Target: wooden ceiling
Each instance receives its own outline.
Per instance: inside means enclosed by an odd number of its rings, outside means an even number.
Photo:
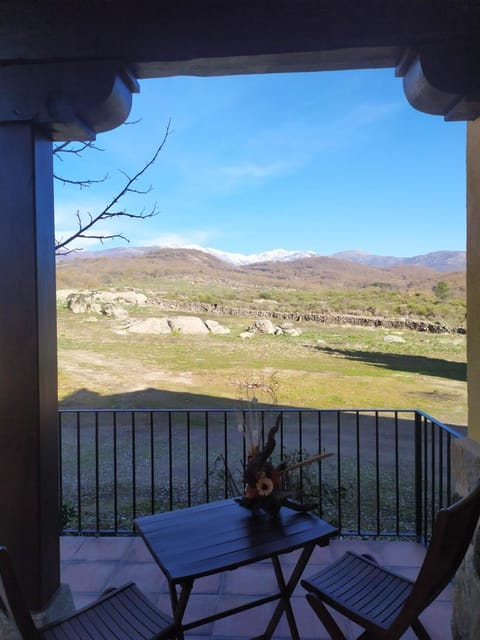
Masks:
[[[128,68],[137,79],[181,75],[200,76],[391,67],[403,80],[406,97],[417,109],[453,120],[474,119],[480,115],[480,2],[473,0],[159,0],[152,1],[81,0],[0,0],[0,66],[35,65],[54,62],[70,65],[81,62],[114,61]]]

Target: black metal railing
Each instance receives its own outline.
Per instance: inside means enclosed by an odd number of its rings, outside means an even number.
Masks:
[[[61,410],[59,414],[61,451],[61,490],[63,529],[65,533],[115,535],[133,533],[133,520],[138,516],[238,495],[242,492],[242,471],[245,458],[245,441],[238,429],[247,413],[228,410]],[[376,409],[364,410],[320,410],[266,409],[255,412],[262,438],[280,414],[281,420],[274,457],[294,462],[324,452],[333,452],[333,456],[300,468],[290,475],[290,483],[310,503],[315,503],[317,512],[338,527],[342,536],[428,539],[435,513],[452,500],[450,457],[451,440],[462,435],[421,411]]]

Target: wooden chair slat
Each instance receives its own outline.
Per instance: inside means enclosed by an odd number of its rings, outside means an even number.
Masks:
[[[165,627],[172,624],[172,619],[167,615],[157,609],[153,609],[150,602],[138,588],[132,588],[123,592],[120,598],[115,600],[115,605],[118,609],[119,605],[131,614],[137,621],[139,618],[151,634],[160,627]]]
[[[371,559],[349,551],[316,575],[303,580],[301,584],[308,592],[306,598],[334,639],[345,637],[324,604],[329,605],[370,632],[372,638],[381,636],[382,640],[398,640],[408,628],[412,627],[417,637],[426,640],[429,636],[418,620],[420,613],[433,602],[454,576],[469,546],[480,516],[480,485],[467,496],[438,513],[432,533],[432,538],[417,578],[413,581],[381,566]]]
[[[108,634],[116,640],[123,640],[128,638],[119,622],[118,618],[113,615],[110,609],[110,604],[111,600],[110,598],[97,605],[84,611],[64,623],[70,627],[81,624],[84,629],[84,636],[88,630],[90,634],[89,638],[95,638],[102,634],[108,637]]]
[[[386,608],[393,602],[397,602],[403,593],[406,592],[405,599],[411,591],[412,585],[405,582],[388,574],[381,575],[381,571],[379,571],[374,582],[372,582],[371,587],[366,586],[363,590],[361,597],[357,599],[356,606],[360,609],[369,612],[371,616],[375,616],[375,611],[382,611]]]
[[[113,620],[118,627],[117,633],[120,638],[121,631],[133,630],[142,638],[148,638],[152,636],[158,628],[158,624],[154,624],[149,615],[150,609],[143,600],[139,600],[138,604],[140,608],[136,609],[129,592],[123,592],[120,597],[114,600],[110,600],[104,604],[105,613]],[[128,637],[128,633],[124,634]]]
[[[19,630],[22,640],[149,640],[177,638],[182,636],[172,618],[154,606],[138,587],[133,582],[109,591],[89,605],[69,616],[41,628],[37,629],[29,612],[25,605],[12,565],[7,549],[0,546],[0,599],[1,607]]]
[[[155,607],[150,602],[138,588],[133,583],[121,588],[64,621],[59,623],[52,629],[46,630],[42,635],[42,640],[52,640],[56,636],[48,634],[57,632],[59,627],[63,628],[68,638],[79,632],[82,639],[96,640],[104,637],[117,640],[144,640],[160,637],[163,632],[165,638],[175,636],[173,620]]]

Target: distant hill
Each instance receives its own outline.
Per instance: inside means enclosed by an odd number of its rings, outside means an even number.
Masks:
[[[441,272],[458,271],[466,270],[466,251],[438,251],[410,257],[398,257],[377,255],[355,250],[338,252],[329,256],[322,256],[312,251],[294,251],[279,249],[248,255],[195,246],[181,248],[175,247],[132,247],[128,246],[96,251],[82,251],[61,256],[57,259],[59,263],[76,259],[91,259],[103,257],[118,258],[126,258],[139,257],[154,254],[158,256],[170,257],[185,251],[190,252],[201,252],[212,256],[230,265],[239,266],[270,262],[290,262],[310,258],[333,259],[380,268],[388,268],[396,266],[419,266]]]
[[[465,272],[461,271],[451,272],[444,272],[440,275],[436,270],[418,265],[394,265],[390,267],[371,266],[367,264],[355,263],[332,257],[314,257],[285,262],[263,262],[243,267],[243,271],[253,274],[266,276],[278,286],[289,286],[299,288],[315,288],[319,287],[341,289],[363,288],[373,286],[403,290],[431,292],[432,286],[441,279],[446,281],[452,291],[463,293],[465,285]]]
[[[441,280],[446,281],[451,291],[461,298],[465,296],[465,271],[440,270],[437,266],[447,264],[451,252],[439,252],[431,255],[446,254],[443,260],[431,260],[438,268],[424,266],[413,258],[400,260],[388,266],[382,266],[381,257],[377,256],[379,264],[371,265],[362,260],[350,261],[336,257],[323,257],[306,252],[307,257],[284,256],[280,259],[253,262],[237,265],[205,250],[181,248],[127,247],[103,251],[74,253],[57,259],[57,282],[59,288],[88,288],[130,286],[155,288],[159,279],[187,279],[191,282],[208,283],[209,285],[275,287],[311,290],[326,289],[357,289],[372,286],[408,291],[431,292],[433,286]]]
[[[456,271],[460,271],[466,268],[466,251],[439,251],[411,257],[403,257],[382,256],[365,253],[360,251],[353,250],[333,254],[331,257],[359,264],[380,267],[388,267],[404,265],[410,265],[421,266],[441,272]]]

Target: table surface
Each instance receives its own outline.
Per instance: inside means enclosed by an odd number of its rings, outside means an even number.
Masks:
[[[136,519],[136,524],[147,546],[169,580],[173,582],[179,582],[235,568],[304,547],[308,543],[315,542],[322,546],[328,544],[329,539],[337,533],[337,529],[313,514],[294,511],[283,506],[277,518],[273,519],[263,512],[255,513],[239,504],[233,499],[220,501]]]

